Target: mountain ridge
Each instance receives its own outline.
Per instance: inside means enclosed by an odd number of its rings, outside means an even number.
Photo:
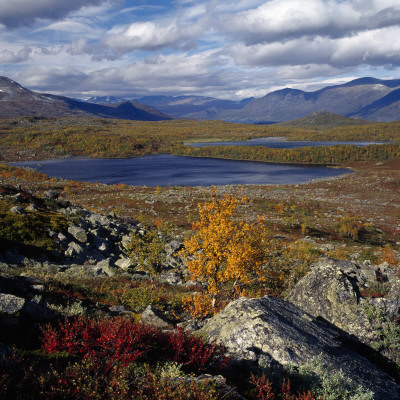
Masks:
[[[153,107],[135,102],[128,101],[113,105],[95,104],[76,100],[71,98],[49,94],[37,93],[23,87],[16,82],[6,77],[0,77],[0,118],[5,118],[25,116],[58,117],[95,117],[149,121],[171,120],[174,118],[162,113]]]
[[[222,120],[232,122],[263,123],[280,123],[303,118],[315,112],[327,112],[347,117],[378,122],[387,122],[400,120],[400,79],[383,80],[371,77],[358,78],[340,85],[327,86],[316,91],[309,92],[288,87],[268,93],[263,97],[238,100],[220,99],[202,96],[176,96],[154,95],[128,100],[111,96],[92,97],[86,100],[77,100],[62,96],[34,92],[5,77],[0,77],[0,118],[24,116],[67,117],[96,117],[151,121],[166,120],[176,118],[203,120]]]

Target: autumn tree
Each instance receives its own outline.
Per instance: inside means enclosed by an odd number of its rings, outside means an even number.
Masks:
[[[170,227],[166,224],[158,223],[154,227],[144,224],[144,228],[141,232],[133,233],[131,235],[131,240],[128,246],[127,251],[132,261],[136,264],[136,268],[143,271],[149,272],[153,277],[162,271],[162,266],[166,259],[165,247],[165,243],[171,239]]]
[[[217,190],[211,190],[212,200],[199,205],[199,220],[193,224],[194,235],[185,240],[185,253],[192,278],[197,279],[206,284],[207,291],[202,298],[194,296],[186,303],[193,316],[202,317],[207,311],[207,303],[214,313],[218,311],[223,307],[225,302],[244,294],[245,294],[246,286],[262,277],[262,266],[266,259],[268,252],[268,245],[269,241],[261,220],[254,224],[244,221],[236,221],[234,217],[238,205],[245,202],[245,198],[239,199],[231,195],[218,198]]]
[[[356,218],[349,215],[347,215],[340,219],[339,235],[350,237],[354,240],[356,240],[359,238],[359,234],[363,228],[363,224],[356,219]]]

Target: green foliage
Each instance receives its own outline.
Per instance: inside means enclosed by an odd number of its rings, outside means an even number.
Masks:
[[[351,162],[372,161],[381,161],[391,159],[395,159],[400,157],[400,144],[396,143],[390,144],[372,145],[361,147],[350,145],[324,146],[314,146],[290,149],[282,149],[270,148],[263,146],[211,146],[198,148],[186,146],[176,150],[175,153],[188,156],[211,157],[268,162],[320,164],[338,164]]]
[[[376,339],[370,344],[373,348],[385,355],[393,361],[400,365],[400,327],[396,322],[391,320],[384,309],[380,308],[373,304],[371,300],[366,300],[364,307],[366,314],[373,328]]]
[[[170,231],[168,227],[162,226],[160,228],[147,226],[139,232],[131,234],[131,241],[127,250],[131,258],[136,264],[138,270],[146,271],[150,273],[154,276],[161,272],[162,266],[166,259],[165,244],[170,238]]]
[[[49,235],[49,230],[57,232],[65,231],[67,227],[66,217],[61,214],[48,210],[30,211],[26,210],[26,215],[16,214],[9,211],[17,204],[10,200],[0,199],[0,239],[5,239],[27,245],[36,246],[48,250],[57,249],[57,243]]]
[[[0,158],[8,161],[22,158],[46,158],[69,155],[84,155],[97,158],[106,157],[132,157],[165,152],[179,154],[265,161],[313,163],[340,163],[353,161],[382,160],[399,157],[400,148],[398,143],[361,147],[350,146],[310,147],[299,149],[270,149],[260,146],[225,146],[197,148],[181,145],[185,142],[193,141],[244,140],[262,137],[286,137],[290,140],[319,140],[399,141],[400,122],[354,126],[343,126],[331,129],[326,129],[322,132],[314,127],[306,128],[272,125],[235,124],[221,121],[201,121],[179,120],[151,122],[95,119],[45,119],[28,122],[29,130],[25,118],[10,120],[3,120],[0,124],[0,145],[3,150]]]
[[[321,396],[325,400],[373,400],[374,397],[371,391],[359,385],[352,380],[351,377],[346,376],[342,370],[336,370],[325,365],[322,361],[321,357],[315,357],[308,362],[297,368],[292,367],[291,372],[294,377],[296,373],[312,392]]]
[[[372,264],[376,264],[377,260],[378,262],[378,257],[374,252],[372,249],[368,249],[362,251],[359,257],[359,261],[361,262],[369,260]]]

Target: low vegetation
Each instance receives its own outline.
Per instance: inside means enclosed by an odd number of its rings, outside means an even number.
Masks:
[[[51,267],[39,268],[27,261],[0,276],[2,287],[17,281],[22,294],[30,281],[42,287],[40,292],[29,300],[46,307],[56,316],[50,324],[28,321],[20,333],[12,329],[13,320],[7,316],[1,319],[0,342],[15,346],[12,353],[0,361],[0,397],[7,399],[181,399],[206,400],[234,398],[233,385],[247,399],[273,399],[298,400],[371,399],[371,393],[357,386],[339,371],[331,371],[318,364],[286,369],[279,377],[269,376],[267,368],[238,381],[227,372],[232,363],[224,349],[179,329],[166,332],[137,322],[150,304],[175,326],[194,317],[201,320],[219,311],[230,301],[240,296],[284,296],[321,255],[368,263],[387,263],[395,267],[399,264],[398,209],[393,199],[398,197],[399,143],[359,148],[351,146],[272,151],[257,147],[212,147],[199,149],[183,146],[182,142],[227,139],[240,140],[258,137],[284,136],[290,139],[380,140],[398,142],[399,123],[366,125],[344,128],[317,129],[189,121],[142,122],[103,120],[61,120],[22,118],[0,121],[0,156],[4,161],[76,155],[96,157],[128,157],[161,152],[285,162],[346,163],[359,171],[342,179],[292,186],[222,187],[217,190],[200,187],[134,187],[77,182],[51,178],[30,170],[0,164],[0,253],[3,258],[11,247],[28,257],[55,256],[59,250],[59,241],[52,233],[68,231],[69,222],[43,196],[49,189],[58,191],[60,200],[83,206],[104,214],[112,213],[120,221],[140,220],[142,229],[131,236],[131,243],[126,250],[132,264],[129,270],[112,276],[84,276],[53,273]],[[381,338],[372,345],[384,354],[398,355],[399,326],[373,307],[367,310],[372,325]],[[186,258],[187,268],[179,271],[188,283],[177,285],[160,280],[165,262],[165,243],[175,239],[186,246],[179,256]],[[386,282],[373,281],[359,294],[368,301],[388,295]],[[210,377],[207,373],[224,375],[224,385]],[[118,306],[124,316],[110,316],[112,306]],[[29,209],[31,200],[40,206]]]
[[[235,124],[219,121],[200,121],[177,120],[152,122],[94,119],[59,119],[30,117],[9,120],[5,119],[0,122],[0,145],[2,149],[0,160],[15,161],[22,159],[40,159],[81,155],[100,158],[105,157],[135,157],[149,154],[166,153],[281,162],[312,163],[321,163],[325,164],[372,160],[383,160],[399,157],[398,145],[369,146],[365,148],[356,148],[348,146],[296,149],[292,150],[240,147],[229,147],[196,148],[183,146],[183,142],[194,141],[242,140],[264,137],[285,137],[289,140],[317,140],[374,141],[398,142],[399,122],[329,128],[321,130],[320,127],[301,128],[294,126]]]

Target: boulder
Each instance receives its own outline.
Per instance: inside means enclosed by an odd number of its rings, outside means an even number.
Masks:
[[[183,282],[181,276],[178,272],[174,271],[167,271],[162,273],[158,276],[158,280],[161,282],[166,283],[173,285],[183,285]]]
[[[363,342],[369,344],[377,340],[376,331],[372,325],[366,309],[366,305],[373,305],[384,309],[394,317],[399,308],[399,280],[390,275],[390,268],[382,265],[378,268],[374,266],[360,266],[352,262],[333,259],[324,259],[315,265],[309,273],[298,282],[285,299],[294,304],[315,317],[321,317],[347,332],[354,335]],[[391,288],[385,299],[371,298],[367,299],[362,296],[363,291],[375,280],[378,272],[386,279],[391,278],[386,284]]]
[[[399,399],[396,383],[385,373],[369,360],[354,351],[355,345],[350,336],[325,321],[319,320],[306,313],[298,307],[281,299],[266,296],[262,298],[241,298],[232,302],[223,310],[215,316],[200,330],[207,338],[225,346],[236,359],[253,361],[261,365],[270,364],[277,362],[283,365],[288,364],[298,366],[319,357],[322,363],[333,370],[341,370],[357,384],[372,391],[375,399]],[[345,343],[351,343],[348,347]]]
[[[15,314],[21,311],[23,308],[25,304],[25,299],[11,294],[8,294],[0,293],[0,313],[3,313],[11,315]]]
[[[68,227],[68,231],[71,235],[73,237],[78,241],[82,243],[86,243],[88,239],[87,234],[87,233],[84,229],[73,224]]]
[[[44,193],[44,197],[45,199],[54,200],[58,198],[60,194],[57,190],[48,190]]]
[[[161,329],[172,329],[173,325],[171,321],[169,320],[161,313],[156,309],[153,306],[149,305],[143,312],[141,316],[140,322],[154,326]]]
[[[125,270],[126,271],[130,268],[135,266],[135,263],[132,262],[131,258],[123,256],[121,256],[121,258],[116,261],[115,264],[117,266],[121,269]]]
[[[70,242],[67,249],[65,252],[65,256],[68,257],[77,257],[81,255],[84,251],[84,249],[79,244],[75,242]]]
[[[26,212],[23,207],[19,206],[15,206],[10,209],[11,214],[12,213],[22,215],[26,215]]]
[[[98,271],[107,276],[111,277],[115,275],[116,269],[113,265],[110,259],[106,259],[97,263],[93,268],[94,269]]]
[[[38,206],[37,208],[36,204],[33,203],[31,204],[27,207],[28,212],[29,211],[35,212],[38,211]]]

